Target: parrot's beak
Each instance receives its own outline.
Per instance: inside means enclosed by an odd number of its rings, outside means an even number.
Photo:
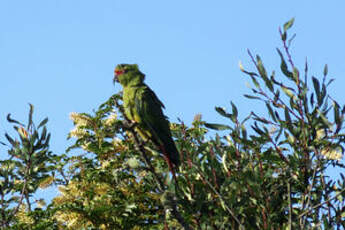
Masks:
[[[114,86],[116,82],[118,83],[119,82],[118,79],[117,75],[114,75],[113,82]]]

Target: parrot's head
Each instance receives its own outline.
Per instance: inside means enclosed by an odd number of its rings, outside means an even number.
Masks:
[[[114,76],[113,83],[118,82],[123,86],[132,86],[140,84],[142,84],[144,80],[145,76],[139,69],[138,65],[136,64],[118,64],[115,69],[114,72]]]

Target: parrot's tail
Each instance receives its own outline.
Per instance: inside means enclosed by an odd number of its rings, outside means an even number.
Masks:
[[[179,166],[180,162],[180,158],[179,153],[174,142],[173,141],[172,139],[171,141],[169,141],[165,147],[167,153],[169,158],[176,168]]]
[[[174,146],[176,150],[177,155],[178,157],[176,158],[176,155],[174,155],[166,151],[166,147],[165,149],[164,145],[160,145],[160,148],[163,153],[164,158],[168,165],[170,173],[171,172],[174,179],[176,183],[177,188],[178,190],[178,183],[176,175],[176,170],[178,169],[179,159],[179,154],[177,150],[175,144]],[[175,158],[171,158],[174,156]],[[173,141],[172,143],[174,144]],[[174,163],[174,167],[173,165]]]

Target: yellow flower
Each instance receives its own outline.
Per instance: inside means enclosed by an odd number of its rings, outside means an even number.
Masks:
[[[326,136],[325,129],[319,129],[318,131],[317,129],[316,136],[317,141],[318,140],[322,139]]]
[[[85,219],[81,214],[74,212],[65,212],[59,211],[55,213],[54,217],[62,226],[66,225],[67,229],[80,229],[81,227],[85,227],[85,228],[93,226],[91,222],[85,220]]]
[[[110,161],[103,161],[101,164],[101,168],[104,169],[110,166]]]
[[[112,125],[116,122],[117,118],[117,114],[116,113],[112,113],[107,119],[106,118],[104,123],[106,126],[110,126]]]
[[[25,183],[24,182],[24,180],[14,180],[14,184],[16,185]]]
[[[85,136],[86,134],[87,136],[87,132],[86,131],[82,129],[77,126],[78,127],[76,127],[70,131],[69,135],[72,137],[81,138]]]
[[[19,209],[19,210],[16,215],[17,217],[20,221],[21,222],[29,225],[34,223],[34,222],[33,218],[27,215],[28,213],[28,212],[25,205],[23,204],[22,204]]]
[[[59,186],[58,188],[61,194],[53,199],[54,204],[58,205],[62,205],[67,204],[76,200],[81,200],[85,206],[90,205],[90,202],[95,202],[96,208],[101,207],[105,204],[109,205],[110,203],[111,197],[107,196],[108,192],[112,190],[110,186],[104,183],[98,183],[94,182],[88,183],[89,182],[83,183],[71,180],[68,185],[64,186]],[[70,210],[57,211],[54,216],[54,217],[60,226],[65,227],[60,229],[82,229],[90,227],[94,227],[95,226],[82,215],[74,211],[69,209]],[[94,191],[95,195],[91,201],[88,195],[90,191]]]
[[[19,133],[22,138],[27,139],[28,137],[28,132],[22,127],[21,126],[18,130]]]
[[[339,148],[333,149],[327,148],[325,148],[321,150],[321,154],[325,156],[327,159],[334,160],[341,160],[342,156],[341,149]]]
[[[110,189],[110,187],[106,184],[97,184],[95,187],[95,188],[94,192],[99,195],[103,195],[107,194],[107,193]]]
[[[54,178],[55,177],[51,176],[44,179],[44,180],[40,182],[39,187],[42,189],[44,189],[48,187],[53,183],[54,179]]]
[[[170,129],[174,131],[174,130],[178,130],[179,127],[178,124],[174,123],[170,123]]]
[[[127,163],[129,167],[134,169],[139,167],[140,162],[139,161],[136,157],[133,157],[129,159],[128,158]]]
[[[88,151],[88,150],[90,146],[91,142],[87,142],[83,144],[82,143],[81,147],[83,150]]]
[[[74,122],[77,127],[89,125],[91,121],[90,118],[84,115],[74,112],[71,112],[69,116],[72,121]]]
[[[225,137],[227,142],[229,146],[234,146],[232,139],[230,135],[228,135]]]

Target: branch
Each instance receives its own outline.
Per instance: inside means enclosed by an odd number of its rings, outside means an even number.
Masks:
[[[292,210],[291,195],[291,186],[289,180],[287,186],[288,192],[288,196],[289,212],[288,227],[289,230],[292,230]]]
[[[157,174],[154,167],[151,163],[151,162],[146,155],[146,151],[144,147],[144,143],[140,141],[135,130],[134,131],[135,124],[127,118],[122,108],[116,99],[114,101],[115,105],[122,114],[123,117],[125,121],[129,124],[126,128],[132,135],[135,143],[135,146],[138,148],[141,155],[145,162],[149,167],[149,171],[152,173],[160,191],[163,192],[165,191],[165,187],[164,184],[161,179]],[[188,223],[186,223],[184,219],[180,213],[177,209],[177,204],[176,200],[172,197],[168,196],[167,199],[169,200],[170,204],[171,212],[175,218],[185,230],[191,230]],[[167,208],[164,204],[163,206],[166,212]]]
[[[29,163],[26,167],[24,178],[24,183],[21,193],[19,202],[16,208],[14,209],[13,210],[10,215],[12,217],[7,220],[10,221],[13,216],[17,214],[16,213],[20,210],[19,209],[23,202],[25,195],[27,185],[28,181],[28,175],[30,167],[30,165]],[[4,223],[7,224],[9,223]]]
[[[289,46],[287,45],[285,40],[283,40],[283,45],[286,53],[288,57],[288,60],[292,68],[293,70],[294,68],[294,64],[292,60],[291,55],[289,51]],[[279,27],[279,32],[282,37],[282,32],[280,28]],[[291,41],[294,37],[293,35],[292,39],[290,39]]]
[[[342,195],[343,192],[345,192],[345,188],[343,189],[339,192],[337,193],[332,197],[328,199],[323,202],[316,205],[312,207],[308,210],[299,215],[299,219],[300,218],[306,214],[323,205],[334,199],[339,196]]]
[[[309,187],[309,190],[307,196],[307,202],[308,203],[304,204],[304,200],[303,198],[302,208],[304,209],[306,206],[307,210],[309,205],[310,205],[311,199],[311,195],[312,189],[314,185],[316,177],[317,165],[316,165],[313,171],[312,182]],[[302,228],[304,227],[305,223],[306,220],[302,220]]]

